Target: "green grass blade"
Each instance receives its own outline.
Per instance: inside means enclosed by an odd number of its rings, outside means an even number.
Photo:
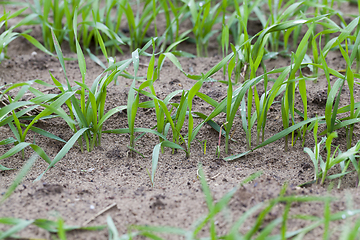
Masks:
[[[14,170],[16,170],[12,168],[8,168],[0,164],[0,170],[3,171]]]
[[[154,181],[155,179],[155,173],[157,168],[159,155],[160,154],[160,150],[162,146],[167,147],[169,147],[175,149],[180,149],[184,150],[182,147],[175,143],[168,141],[165,141],[161,142],[154,147],[152,155],[152,167],[151,180],[153,187],[155,183]]]
[[[6,239],[16,233],[20,231],[28,226],[33,223],[33,220],[26,220],[16,219],[16,223],[14,223],[15,226],[6,231],[1,233],[0,235],[0,239]],[[1,218],[0,220],[2,220]]]
[[[134,128],[134,132],[140,132],[151,133],[156,135],[166,140],[166,136],[165,136],[157,131],[151,129],[145,128]],[[102,131],[102,133],[109,133],[122,134],[126,134],[130,133],[130,129],[128,128],[123,128],[119,129],[115,129]]]
[[[101,126],[102,126],[103,123],[114,114],[116,113],[124,110],[127,109],[127,106],[119,106],[117,107],[116,107],[110,110],[99,120],[98,125]]]
[[[36,154],[37,153],[33,154],[22,168],[20,172],[18,173],[16,177],[3,196],[0,201],[0,205],[15,191],[16,187],[20,184],[22,180],[30,170],[40,155]]]
[[[23,33],[19,35],[23,36],[26,39],[32,44],[40,50],[49,55],[54,56],[54,54],[48,50],[38,41],[33,37],[27,34]]]
[[[7,115],[9,113],[21,107],[23,107],[28,105],[32,105],[35,103],[28,101],[22,101],[20,102],[16,102],[10,103],[10,104],[6,106],[1,108],[0,111],[0,121],[4,119]]]
[[[14,143],[18,140],[13,139],[15,138],[9,137],[11,138],[4,139],[0,141],[0,145],[5,145]]]
[[[67,83],[68,90],[71,90],[71,86],[67,76],[66,71],[64,60],[63,53],[62,53],[60,45],[52,29],[51,28],[51,32],[55,48],[57,55],[66,79]]]
[[[46,170],[35,179],[35,181],[39,181],[46,172],[52,167],[60,160],[64,157],[67,152],[71,149],[74,144],[78,139],[88,128],[82,128],[72,136],[59,152],[52,161],[51,163]]]
[[[158,160],[160,152],[162,142],[161,144],[161,142],[155,146],[153,150],[152,157],[152,165],[151,182],[154,187],[154,182],[155,172],[157,168]]]
[[[4,159],[13,155],[19,152],[27,147],[31,145],[30,143],[22,142],[18,144],[12,148],[4,154],[1,157],[0,155],[0,160]]]
[[[120,239],[119,234],[113,221],[111,217],[111,216],[108,215],[107,218],[107,223],[109,234],[109,239],[117,240]]]
[[[239,232],[238,234],[239,229],[251,215],[255,214],[259,209],[263,208],[264,204],[265,203],[260,203],[256,205],[249,209],[244,213],[242,215],[233,225],[230,230],[229,234],[224,238],[227,240],[237,239],[236,238],[236,236],[239,236],[240,239]]]
[[[325,117],[319,118],[315,117],[315,118],[308,119],[291,126],[288,128],[280,132],[269,138],[263,142],[259,145],[246,152],[239,154],[231,156],[224,158],[225,161],[230,161],[235,160],[257,149],[269,144],[282,138],[294,131],[300,128],[306,124],[312,123],[313,122],[317,120],[315,119],[322,119]]]
[[[52,139],[65,143],[66,143],[66,141],[59,137],[47,131],[37,127],[32,126],[31,128],[30,126],[30,130],[34,132],[49,138]],[[25,124],[24,126],[26,126]]]

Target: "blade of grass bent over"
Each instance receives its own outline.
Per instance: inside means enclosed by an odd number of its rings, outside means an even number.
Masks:
[[[73,145],[78,139],[87,129],[88,128],[84,128],[82,129],[81,129],[73,135],[63,147],[54,158],[50,164],[45,171],[36,178],[35,181],[39,181],[48,170],[52,167],[65,156],[66,153],[71,149]]]
[[[297,129],[298,129],[305,125],[313,122],[317,120],[318,119],[324,119],[324,117],[317,117],[313,118],[303,121],[291,126],[288,128],[280,132],[269,138],[256,147],[251,149],[251,150],[244,152],[240,154],[235,155],[224,158],[222,158],[226,161],[230,161],[235,160],[241,157],[246,155],[251,152],[255,151],[257,149],[267,145],[280,139],[284,137]]]
[[[39,156],[38,154],[34,153],[22,168],[20,172],[18,173],[16,177],[12,183],[8,188],[6,192],[3,196],[0,201],[0,205],[13,193],[22,180],[30,170],[38,158]]]

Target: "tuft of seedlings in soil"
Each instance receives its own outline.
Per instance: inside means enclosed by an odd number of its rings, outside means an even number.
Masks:
[[[116,1],[106,0],[102,5],[100,1],[42,1],[36,0],[33,5],[26,3],[32,11],[15,25],[9,28],[8,21],[23,14],[26,8],[19,10],[12,14],[5,12],[0,18],[0,26],[6,28],[0,36],[0,63],[6,56],[6,48],[15,38],[22,36],[41,50],[52,55],[55,50],[66,80],[65,86],[50,73],[53,84],[38,80],[1,86],[0,99],[3,103],[0,109],[0,127],[8,125],[15,138],[0,139],[0,144],[13,146],[0,159],[3,160],[20,152],[25,159],[24,149],[30,147],[34,152],[2,198],[2,202],[8,198],[40,156],[49,166],[36,180],[40,180],[47,170],[56,165],[75,144],[89,152],[101,145],[102,134],[130,134],[129,147],[131,155],[142,152],[135,143],[146,134],[154,134],[159,138],[153,149],[150,179],[153,187],[160,154],[170,147],[172,154],[181,149],[186,159],[191,157],[191,152],[194,142],[204,143],[205,155],[207,139],[199,139],[198,134],[206,123],[219,132],[219,143],[215,152],[226,161],[236,160],[273,142],[283,139],[285,152],[298,143],[304,146],[310,139],[308,135],[312,132],[315,144],[313,149],[304,148],[314,166],[314,183],[324,184],[326,180],[338,179],[340,188],[342,177],[353,171],[357,172],[357,187],[360,181],[359,155],[360,141],[355,141],[354,126],[360,122],[360,102],[355,102],[356,96],[355,91],[360,79],[360,16],[347,22],[341,12],[334,9],[334,2],[300,1],[267,1],[269,9],[264,10],[265,1],[224,1],[214,4],[211,0],[201,1],[188,0],[178,1],[155,0],[139,1]],[[208,215],[196,222],[191,230],[173,228],[146,226],[133,226],[134,233],[122,237],[127,240],[136,235],[142,235],[154,239],[161,239],[156,233],[177,234],[192,239],[198,239],[198,233],[206,226],[211,239],[283,239],[293,237],[302,238],[306,233],[319,226],[324,225],[324,239],[328,238],[330,222],[350,217],[360,211],[330,213],[330,198],[285,196],[286,186],[278,197],[248,210],[233,225],[227,235],[217,236],[215,216],[226,207],[237,188],[227,194],[215,204],[203,174],[200,170],[200,180],[209,211]],[[207,56],[211,39],[217,39],[223,58],[209,70],[198,75],[188,74],[180,64],[179,57],[195,57],[190,54],[175,49],[185,41],[194,42],[198,57]],[[324,203],[324,218],[318,218],[305,228],[289,232],[286,226],[293,202],[319,201]],[[188,79],[194,81],[190,88],[175,91],[160,99],[155,90],[163,65],[167,59]],[[126,106],[116,106],[105,113],[107,90],[121,76],[132,80],[128,94]],[[310,80],[316,85],[319,78],[324,78],[326,85],[324,110],[324,116],[309,117],[308,98]],[[73,134],[67,141],[36,126],[37,121],[45,121],[58,116],[66,122]],[[63,41],[68,42],[72,51],[77,53],[77,58],[82,80],[70,82],[66,74],[65,61],[61,48]],[[30,131],[65,144],[52,160],[44,150],[27,136]],[[277,108],[281,112],[282,130],[265,140],[269,110]],[[13,229],[0,234],[0,239],[11,236],[19,230],[31,224],[42,227],[38,220],[26,220],[0,218],[1,223],[14,225]],[[215,81],[227,87],[226,96],[219,101],[202,92],[203,84]],[[151,128],[136,127],[137,114],[140,108],[150,109],[155,113],[156,125]],[[83,51],[87,52],[92,60],[104,68],[88,87],[85,82],[87,70]],[[128,127],[102,131],[106,121],[117,113],[126,110]],[[26,33],[17,33],[13,30],[21,25],[41,25],[44,45]],[[345,64],[345,69],[331,69],[326,59],[329,51],[340,51]],[[65,239],[65,232],[73,228],[65,226],[60,217],[58,222],[47,222],[45,230],[58,233],[60,239]],[[233,138],[235,132],[243,129],[246,137],[246,151],[229,156],[230,149],[240,148],[237,139]],[[267,70],[265,61],[281,56],[289,57],[290,65]],[[282,217],[275,219],[263,227],[264,219],[273,207],[280,204],[284,206]],[[247,218],[258,211],[257,218],[252,228],[244,234],[238,231]],[[114,58],[116,51],[123,53],[120,44],[126,44],[131,50],[131,58],[119,61]],[[146,76],[137,76],[142,56],[150,57]],[[248,24],[255,15],[263,28],[251,36]],[[59,89],[60,94],[45,94],[32,85],[38,84]],[[194,99],[212,107],[210,113],[195,111]],[[334,140],[343,128],[346,133],[346,140],[343,145],[333,146]],[[120,239],[112,219],[107,218],[111,239]],[[160,35],[157,25],[158,14],[163,14],[166,21],[165,31]],[[346,88],[350,99],[348,105],[341,106],[340,99],[343,94]],[[192,28],[180,33],[180,25],[190,18]],[[350,239],[359,230],[344,228],[343,235]],[[341,172],[328,176],[328,171],[340,166]],[[100,51],[105,57],[107,63],[102,63],[96,55]],[[225,138],[225,155],[220,150],[221,138]],[[122,16],[127,19],[127,31],[123,30]],[[278,235],[268,236],[276,228],[281,230]],[[147,36],[151,25],[154,29],[154,36]],[[221,116],[225,116],[224,123],[217,124],[217,120]],[[22,99],[29,91],[33,97],[27,100]],[[0,165],[1,172],[14,169]],[[314,219],[314,216],[294,216],[303,219]],[[141,94],[150,99],[140,103]],[[33,109],[40,109],[38,113],[29,114]],[[132,63],[133,73],[126,71]],[[17,90],[15,96],[8,94],[13,90]],[[330,80],[330,76],[336,77],[333,84]],[[330,18],[337,17],[339,24]],[[321,125],[325,130],[318,134]],[[358,220],[354,227],[360,226]],[[152,53],[147,52],[152,46]]]

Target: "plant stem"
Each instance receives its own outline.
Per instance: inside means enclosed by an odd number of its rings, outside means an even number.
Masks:
[[[90,150],[91,152],[94,148],[94,146],[97,138],[97,134],[98,133],[94,132],[93,137],[92,135]]]

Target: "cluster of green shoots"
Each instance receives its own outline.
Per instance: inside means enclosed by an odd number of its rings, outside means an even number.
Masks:
[[[208,45],[213,38],[221,45],[222,53],[226,55],[229,47],[227,43],[231,37],[235,44],[239,46],[249,38],[247,30],[248,22],[254,18],[249,15],[255,14],[258,20],[264,28],[284,22],[290,19],[300,19],[307,16],[305,14],[311,7],[315,8],[314,17],[337,15],[345,25],[346,23],[341,13],[333,10],[335,1],[320,3],[316,0],[302,1],[273,1],[255,0],[257,1],[241,0],[213,1],[209,0],[200,1],[190,0],[173,1],[165,0],[138,0],[134,1],[124,0],[117,1],[113,0],[71,0],[36,0],[32,2],[2,2],[1,5],[15,4],[29,8],[31,13],[26,14],[27,25],[40,25],[42,30],[42,39],[46,48],[51,52],[56,50],[51,31],[53,31],[60,44],[68,42],[72,51],[77,52],[75,38],[82,43],[82,47],[89,53],[95,42],[96,54],[101,47],[97,34],[101,36],[108,51],[113,55],[117,52],[123,53],[121,46],[126,44],[133,51],[141,47],[153,37],[159,38],[156,47],[165,50],[167,45],[178,41],[185,40],[196,43],[197,56],[208,56]],[[296,41],[301,32],[301,27],[289,28],[285,31],[279,29],[267,35],[269,48],[274,55],[281,54],[279,48],[282,44],[286,50],[289,46],[288,40],[293,32],[295,39],[292,44],[296,47]],[[160,33],[159,24],[159,14],[165,18],[165,27]],[[182,30],[190,18],[192,29]],[[324,30],[331,28],[332,21],[323,24]],[[80,19],[76,27],[72,24],[75,17]],[[263,9],[267,4],[270,8],[268,12]],[[245,49],[245,63],[249,60]],[[174,51],[178,55],[186,54],[179,51]],[[326,39],[329,40],[329,32],[326,32]],[[148,35],[151,29],[151,36]],[[78,32],[77,37],[74,32]],[[280,41],[282,36],[284,41]]]
[[[314,16],[308,17],[309,13],[298,14],[315,6],[321,8],[310,1],[290,2],[273,6],[266,21],[259,8],[261,1],[239,3],[234,1],[235,11],[229,16],[229,6],[224,2],[211,7],[212,1],[200,2],[189,1],[175,8],[180,11],[179,15],[190,14],[197,30],[193,29],[195,37],[202,47],[207,47],[203,31],[212,32],[211,27],[221,15],[218,11],[222,11],[223,29],[221,41],[223,52],[227,54],[229,45],[232,52],[225,55],[223,59],[207,72],[200,75],[190,75],[184,71],[177,57],[176,46],[185,39],[177,40],[161,51],[157,45],[165,40],[161,37],[151,39],[145,43],[129,44],[135,48],[130,59],[117,62],[108,56],[109,39],[99,32],[101,25],[104,32],[118,36],[113,30],[112,18],[106,20],[107,25],[95,21],[100,13],[109,12],[112,6],[128,15],[133,14],[129,1],[107,2],[105,9],[95,8],[92,25],[84,15],[97,1],[87,2],[66,2],[36,1],[32,11],[38,12],[26,16],[20,23],[4,32],[3,37],[8,40],[11,29],[39,18],[44,20],[43,25],[44,35],[50,34],[52,39],[44,42],[46,47],[54,49],[62,67],[67,82],[64,87],[51,73],[52,85],[39,80],[17,83],[6,87],[1,93],[1,98],[7,98],[9,104],[0,109],[0,126],[8,125],[16,137],[2,140],[1,144],[16,144],[13,148],[0,157],[4,159],[18,152],[30,147],[52,167],[78,142],[82,151],[84,147],[90,151],[101,144],[101,136],[105,133],[130,134],[129,148],[137,153],[135,142],[148,132],[159,136],[159,143],[153,148],[153,167],[151,177],[153,182],[159,155],[167,147],[184,151],[187,158],[191,156],[191,146],[202,126],[208,124],[218,131],[224,128],[220,137],[225,136],[225,153],[228,153],[235,122],[238,117],[246,136],[247,151],[236,155],[225,157],[226,161],[234,160],[283,137],[285,141],[284,151],[301,139],[303,146],[306,141],[306,134],[319,124],[325,124],[327,129],[320,134],[327,136],[326,145],[327,155],[326,164],[321,164],[321,148],[316,146],[317,150],[311,155],[316,169],[321,165],[321,172],[315,171],[316,179],[321,176],[323,184],[329,169],[338,164],[344,165],[342,174],[348,173],[347,167],[351,161],[358,172],[357,155],[360,145],[352,143],[354,126],[358,121],[360,111],[359,104],[354,102],[354,87],[360,66],[359,35],[359,16],[347,24],[340,13],[332,9],[332,5],[322,7]],[[195,81],[191,89],[172,92],[162,100],[157,97],[154,85],[159,77],[163,63],[167,58],[188,78]],[[86,65],[82,49],[89,49],[87,44],[80,45],[78,34],[88,32],[87,23],[93,27],[89,36],[93,36],[107,60],[107,67],[94,55],[89,55],[93,60],[101,63],[105,70],[93,82],[92,86],[85,85]],[[328,86],[325,117],[308,118],[307,92],[306,86],[308,81],[316,81],[322,74],[326,78]],[[133,79],[128,96],[127,106],[117,106],[105,113],[106,88],[121,76]],[[82,77],[81,81],[69,82],[59,40],[67,38],[73,40],[72,47],[77,53],[80,72]],[[60,116],[75,134],[67,141],[34,126],[37,121]],[[203,83],[211,79],[221,69],[228,80],[220,81],[228,86],[227,97],[218,102],[200,91]],[[25,142],[26,136],[30,130],[65,143],[63,148],[53,160],[34,142]],[[284,130],[265,140],[264,138],[269,108],[277,104],[276,97],[280,97],[282,122]],[[288,53],[290,33],[297,43],[296,51],[288,55],[291,60],[291,65],[267,71],[264,61],[277,55]],[[139,108],[154,108],[156,115],[156,125],[152,129],[135,128],[136,116]],[[104,122],[116,113],[126,109],[128,118],[128,128],[116,129],[102,131]],[[327,53],[335,49],[341,52],[347,67],[343,70],[331,69],[326,62]],[[337,149],[331,154],[331,143],[338,129],[346,128],[347,151],[342,153]],[[254,11],[263,25],[263,29],[253,36],[248,35],[247,28],[249,17]],[[215,109],[208,115],[193,110],[192,103],[195,95]],[[137,77],[139,59],[142,55],[151,56],[146,78]],[[31,86],[35,83],[58,88],[62,94],[44,94]],[[143,5],[145,13],[155,19],[159,9],[156,0]],[[350,93],[350,105],[339,107],[341,92],[346,87]],[[21,34],[41,50],[50,52],[37,41],[25,33]],[[223,112],[226,114],[226,122],[220,126],[213,119]],[[55,21],[60,19],[61,13],[66,15],[66,30],[59,31],[64,23]],[[6,20],[22,13],[23,9],[11,15],[6,13],[3,17],[6,26]],[[22,102],[22,96],[29,91],[36,97]],[[305,77],[301,70],[306,67],[313,71],[313,75]],[[29,112],[39,107],[43,109],[39,114],[29,117]],[[140,94],[148,96],[151,100],[143,103],[139,103]],[[234,44],[229,41],[229,32],[236,32],[238,38],[234,38]],[[328,17],[334,15],[339,16],[341,24],[337,24]],[[47,17],[52,9],[55,22],[50,24]],[[297,93],[302,100],[302,107],[294,101]],[[19,89],[15,98],[7,94],[14,89]],[[256,128],[256,146],[254,147],[252,132]],[[131,64],[135,67],[132,74],[125,70]],[[335,84],[330,84],[330,75],[337,77]],[[145,15],[137,12],[135,23]],[[181,96],[180,102],[171,101],[177,95]],[[139,39],[139,30],[130,39]],[[194,117],[202,120],[199,124],[195,125]],[[319,32],[315,30],[319,24],[324,29]],[[285,49],[281,52],[277,51],[282,43]],[[305,34],[296,33],[307,27]],[[145,52],[152,45],[152,54]],[[219,145],[216,153],[220,156],[221,149]],[[326,44],[322,46],[322,39],[327,39]],[[313,59],[306,54],[312,51]],[[1,170],[11,169],[0,165]],[[82,17],[83,22],[78,22],[78,16]],[[164,7],[168,3],[164,1],[160,6]],[[350,67],[356,62],[356,70]],[[30,122],[24,123],[20,119],[25,119]],[[258,73],[261,66],[264,73]],[[61,106],[66,105],[67,113]],[[330,33],[338,33],[334,38]],[[346,113],[346,117],[337,117]],[[138,131],[143,133],[136,137]]]
[[[72,51],[77,53],[75,37],[79,41],[81,40],[83,49],[91,54],[90,49],[94,41],[96,46],[95,50],[97,54],[100,49],[102,44],[98,41],[98,34],[102,37],[107,50],[113,55],[117,52],[124,53],[120,45],[127,45],[133,51],[141,47],[152,38],[147,35],[149,29],[153,29],[152,37],[161,39],[157,42],[157,47],[164,50],[168,44],[186,39],[191,32],[194,36],[189,41],[196,41],[197,52],[198,56],[207,56],[207,47],[211,37],[215,37],[218,30],[214,30],[214,25],[221,22],[226,25],[224,16],[228,13],[228,9],[239,2],[235,1],[231,4],[223,3],[221,8],[219,3],[214,5],[213,1],[199,2],[192,0],[179,1],[157,0],[136,1],[122,0],[118,1],[112,0],[107,0],[103,1],[97,0],[51,0],[47,1],[41,0],[35,0],[34,3],[30,2],[26,3],[22,2],[4,2],[0,4],[15,4],[24,6],[29,8],[32,12],[26,16],[32,19],[31,25],[40,25],[42,29],[42,35],[45,48],[51,51],[55,51],[55,42],[53,41],[52,32],[53,32],[61,45],[64,41],[68,42]],[[160,13],[165,16],[165,30],[160,34],[157,25],[157,17]],[[181,32],[182,25],[190,17],[194,28]],[[79,22],[77,26],[73,26],[73,18],[79,18]],[[179,50],[178,55],[184,55]],[[78,36],[75,36],[75,32],[79,32]]]
[[[158,136],[158,143],[153,147],[151,181],[155,184],[155,174],[160,154],[167,148],[183,151],[186,158],[191,158],[191,148],[203,126],[207,124],[219,132],[218,156],[222,156],[221,149],[227,155],[223,160],[232,161],[280,139],[284,139],[284,152],[299,141],[304,148],[309,132],[313,132],[315,143],[314,151],[308,148],[303,149],[309,155],[314,165],[314,182],[324,183],[326,179],[340,178],[353,171],[357,172],[360,180],[360,169],[359,160],[360,142],[354,143],[354,125],[360,121],[360,103],[354,100],[355,85],[360,83],[356,81],[360,76],[360,17],[354,17],[348,24],[344,19],[344,15],[334,7],[334,2],[300,1],[243,1],[237,0],[215,3],[209,0],[198,2],[191,0],[176,1],[156,0],[141,2],[136,0],[136,7],[129,1],[105,1],[104,5],[96,1],[36,1],[31,7],[32,13],[27,15],[15,26],[8,28],[8,20],[22,14],[25,8],[11,14],[5,12],[0,21],[5,30],[0,36],[1,49],[0,54],[1,59],[6,58],[6,46],[18,36],[22,36],[46,53],[51,54],[55,51],[66,79],[66,85],[61,84],[51,73],[52,84],[34,80],[0,87],[0,100],[9,102],[0,108],[0,127],[7,125],[15,136],[0,140],[0,145],[14,145],[11,149],[1,156],[2,160],[21,152],[24,159],[24,149],[30,147],[37,155],[29,159],[28,164],[32,165],[38,156],[50,164],[38,180],[52,167],[77,143],[82,150],[92,151],[96,146],[100,146],[102,134],[130,134],[128,147],[132,153],[137,152],[136,142],[147,133]],[[183,55],[175,48],[185,40],[195,42],[198,56],[207,56],[208,43],[211,37],[216,37],[224,58],[208,71],[199,75],[192,75],[185,72],[177,57]],[[189,90],[179,90],[171,93],[161,100],[154,90],[165,60],[169,60],[187,77],[195,82]],[[327,98],[323,116],[309,118],[307,85],[310,80],[315,82],[322,77],[327,83]],[[120,76],[132,79],[127,104],[105,111],[107,87],[115,83]],[[82,80],[70,82],[66,74],[65,61],[60,45],[64,40],[68,41],[72,51],[76,52]],[[56,117],[63,119],[74,134],[66,141],[36,126],[36,122]],[[29,130],[65,144],[52,160],[36,142],[27,142]],[[204,82],[216,80],[214,75],[222,70],[224,79],[217,82],[227,85],[227,96],[219,102],[202,92]],[[283,130],[265,140],[268,113],[271,107],[280,108]],[[137,112],[142,108],[153,108],[155,113],[156,125],[151,128],[135,128]],[[89,54],[90,58],[102,66],[105,70],[95,78],[91,86],[85,85],[86,67],[84,50]],[[232,136],[239,121],[246,137],[246,152],[229,156],[229,148],[237,146]],[[103,131],[106,120],[126,108],[128,127]],[[14,33],[14,29],[25,24],[41,24],[44,45],[26,33]],[[346,69],[331,69],[326,61],[327,54],[334,49],[341,52]],[[280,56],[289,57],[292,63],[288,66],[267,70],[265,60]],[[131,58],[116,62],[108,53],[123,52],[119,46],[124,43],[129,45],[132,53]],[[197,97],[213,108],[210,114],[194,111],[193,101]],[[248,33],[248,24],[255,14],[264,28],[253,36]],[[140,56],[151,56],[146,76],[138,76]],[[343,128],[346,133],[346,145],[333,148],[332,142]],[[34,83],[59,89],[61,94],[45,94],[35,88]],[[104,64],[89,50],[93,41],[108,61]],[[158,35],[157,18],[162,13],[166,20],[166,29],[163,35]],[[187,19],[191,20],[193,29],[179,33],[180,25]],[[349,93],[350,103],[340,107],[341,94]],[[330,169],[339,164],[342,172],[327,177]],[[218,125],[214,119],[224,113],[226,117],[224,123]],[[322,140],[318,142],[318,130],[320,124],[324,127]],[[122,31],[122,16],[126,16],[127,31]],[[145,37],[151,25],[155,33],[152,38]],[[35,97],[25,101],[22,97],[29,92]],[[140,103],[140,95],[148,96],[151,100]],[[11,166],[0,165],[1,171],[12,170]],[[310,69],[312,75],[303,74],[304,67]],[[262,10],[263,4],[270,6],[268,13]],[[149,232],[155,229],[139,228],[141,232]],[[220,208],[209,205],[209,209],[216,212]],[[132,74],[126,70],[131,64],[134,70]],[[334,16],[338,18],[339,24],[330,19]],[[220,147],[222,137],[225,141],[224,148]],[[297,95],[301,98],[301,104],[295,101]],[[174,96],[180,96],[180,101],[174,101]],[[34,109],[41,109],[39,113],[33,114]],[[222,31],[216,30],[217,23],[221,27]],[[330,77],[337,79],[331,84]],[[191,32],[193,37],[186,39]]]
[[[296,14],[311,8],[314,3],[306,1],[276,5],[267,20],[260,16],[259,1],[240,4],[235,1],[235,11],[229,16],[227,12],[229,7],[226,3],[218,4],[211,8],[211,1],[198,3],[190,1],[180,7],[181,14],[190,13],[196,25],[195,37],[205,46],[204,37],[200,32],[205,31],[208,21],[212,21],[221,15],[218,11],[223,11],[223,28],[221,44],[223,51],[227,53],[229,45],[232,51],[210,70],[202,75],[191,75],[185,72],[176,56],[176,48],[184,39],[176,41],[163,50],[158,50],[158,43],[164,41],[163,37],[150,39],[146,44],[129,44],[135,47],[143,46],[134,50],[130,59],[116,62],[108,56],[108,39],[94,26],[98,23],[93,22],[93,36],[107,60],[107,67],[94,55],[89,55],[93,60],[101,63],[105,70],[93,82],[92,87],[85,84],[86,67],[83,49],[88,49],[87,44],[80,45],[78,33],[85,33],[79,26],[85,27],[87,16],[83,16],[89,6],[96,3],[96,0],[85,5],[63,2],[56,5],[50,1],[37,1],[32,10],[40,11],[44,16],[48,16],[50,10],[59,11],[67,16],[67,33],[74,42],[73,47],[77,53],[80,72],[82,77],[81,81],[69,82],[59,40],[66,37],[55,29],[57,14],[53,13],[54,22],[45,32],[50,31],[51,41],[44,41],[46,47],[55,50],[66,78],[65,87],[52,75],[53,85],[37,80],[13,84],[1,92],[1,98],[7,97],[9,103],[0,110],[0,126],[8,125],[16,137],[2,140],[1,144],[16,144],[12,149],[0,157],[4,159],[30,146],[51,167],[58,162],[77,141],[81,149],[85,148],[89,151],[101,144],[102,133],[130,134],[129,148],[136,152],[135,142],[148,132],[159,136],[159,143],[154,147],[152,177],[153,181],[159,155],[166,147],[183,150],[188,159],[191,154],[191,146],[202,126],[208,124],[218,131],[224,130],[220,137],[225,136],[225,153],[228,153],[235,120],[240,117],[242,127],[245,132],[248,151],[232,156],[224,157],[226,161],[234,160],[281,138],[285,139],[285,151],[299,139],[305,144],[307,133],[313,129],[315,124],[326,124],[326,130],[320,134],[326,136],[327,161],[321,165],[322,172],[315,171],[316,178],[321,175],[323,183],[330,168],[337,164],[348,166],[351,161],[358,170],[356,159],[360,144],[352,145],[354,124],[358,122],[360,110],[354,100],[354,87],[360,64],[359,41],[359,17],[346,24],[339,12],[331,10],[331,6],[324,6],[326,13],[310,17],[305,14]],[[160,75],[163,64],[167,58],[186,76],[195,82],[191,89],[172,92],[165,99],[160,99],[156,96],[154,84]],[[306,86],[308,81],[316,81],[321,75],[325,75],[328,85],[325,117],[308,118],[307,94]],[[105,113],[106,93],[107,86],[117,81],[118,76],[124,76],[133,79],[128,96],[127,106],[118,106]],[[227,96],[220,103],[201,92],[201,85],[222,69],[227,79],[221,82],[228,86]],[[36,143],[24,142],[30,130],[65,143],[63,148],[52,161],[48,156]],[[75,134],[67,141],[34,126],[37,121],[60,116]],[[264,140],[268,112],[281,96],[281,114],[284,131]],[[264,61],[286,52],[289,47],[290,33],[293,33],[293,42],[299,42],[295,52],[289,55],[292,65],[267,71]],[[152,129],[135,128],[136,116],[139,108],[155,108],[157,124]],[[102,131],[103,123],[116,113],[126,109],[128,117],[128,128]],[[330,69],[325,61],[328,52],[335,49],[340,49],[347,66],[345,70]],[[346,152],[336,156],[340,151],[331,152],[331,141],[336,136],[336,131],[345,127],[347,139]],[[264,28],[254,36],[250,36],[247,31],[248,17],[253,12],[258,15]],[[208,115],[193,110],[192,103],[195,95],[215,109]],[[139,58],[143,55],[151,56],[145,80],[137,75],[139,64]],[[58,88],[62,94],[44,94],[31,86],[35,83]],[[340,96],[343,88],[348,88],[350,93],[350,105],[339,108]],[[4,38],[8,39],[12,28],[35,21],[37,14],[29,14],[17,25],[4,32]],[[125,7],[118,4],[125,4],[129,9],[126,14],[132,13],[129,3],[124,1],[114,4],[107,2],[106,9],[116,6],[119,11]],[[226,113],[226,122],[220,126],[213,120],[222,112]],[[151,6],[154,14],[146,15],[155,17],[157,12],[156,1],[144,5],[144,12]],[[26,38],[41,50],[50,52],[37,41],[24,33]],[[317,170],[320,157],[320,147],[311,157]],[[28,90],[37,97],[26,101],[21,101],[22,97]],[[304,76],[301,70],[306,67],[314,71],[312,76]],[[42,112],[29,118],[28,113],[41,106]],[[3,16],[4,21],[22,13],[25,8],[11,15],[7,14]],[[229,42],[229,34],[233,30],[239,37],[234,39],[234,44]],[[152,100],[139,104],[140,94],[148,96]],[[340,26],[328,18],[333,15],[339,16],[341,22]],[[298,92],[302,100],[302,110],[295,101],[295,96]],[[131,63],[135,69],[132,75],[125,70]],[[6,94],[16,88],[20,89],[15,97]],[[252,141],[252,131],[256,128],[256,147]],[[337,77],[335,84],[330,85],[330,75]],[[171,101],[177,95],[182,95],[179,103]],[[306,27],[307,31],[301,36],[295,33]],[[194,125],[194,118],[203,119],[199,124]],[[325,29],[319,32],[315,30],[319,24]],[[285,47],[282,52],[277,51],[281,43]],[[151,45],[153,49],[152,54],[145,52]],[[347,113],[348,117],[338,118],[339,114]],[[259,67],[263,67],[263,74],[258,74]],[[355,61],[357,67],[354,71],[351,67]],[[61,107],[64,103],[67,107],[68,113]],[[312,60],[307,54],[310,50],[313,55]],[[4,166],[0,165],[1,170],[10,170]],[[330,33],[339,33],[332,39]],[[83,23],[78,21],[78,16],[82,16]],[[322,39],[327,39],[326,44],[322,46]],[[132,39],[139,39],[139,35],[133,35]],[[297,115],[304,120],[297,122]],[[219,145],[217,151],[219,157],[221,149]],[[24,124],[21,119],[30,120]],[[142,18],[137,11],[137,19]],[[113,26],[109,18],[108,26]],[[343,166],[343,174],[348,173]],[[185,127],[187,134],[182,134]],[[46,22],[43,29],[50,24]],[[137,132],[143,133],[136,137]],[[272,78],[277,73],[277,79]],[[107,11],[98,9],[102,13]]]

